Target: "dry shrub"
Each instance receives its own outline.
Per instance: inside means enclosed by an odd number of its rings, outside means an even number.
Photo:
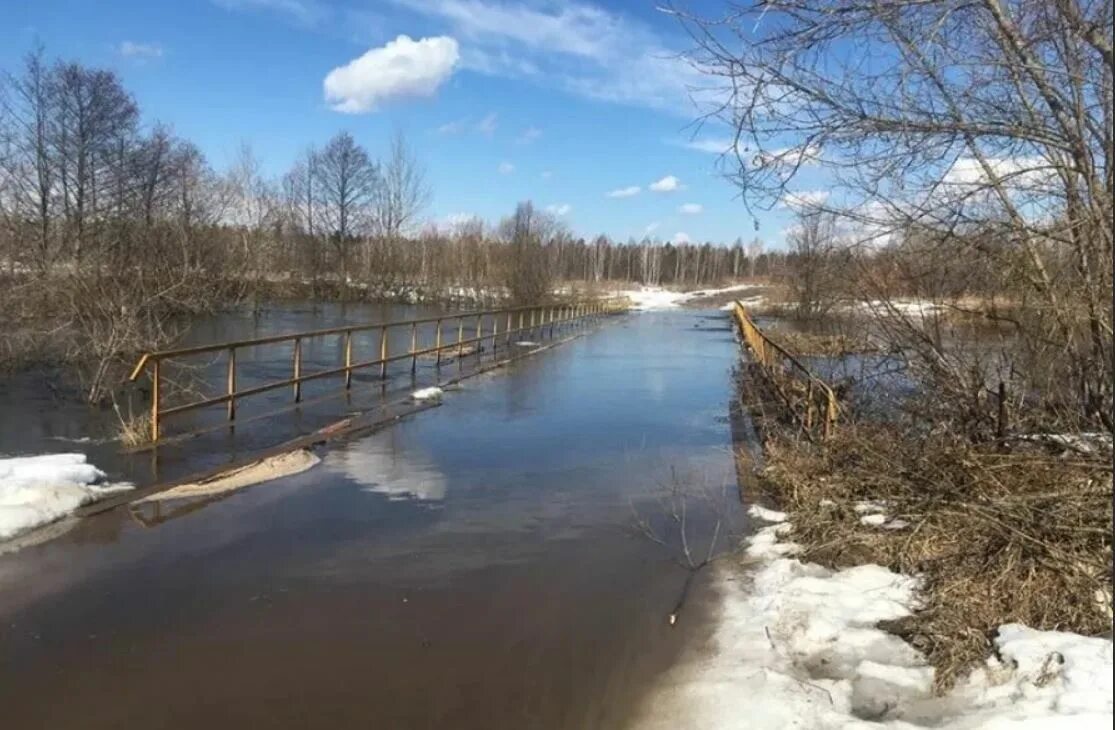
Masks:
[[[837,568],[872,562],[923,578],[923,610],[888,627],[922,651],[936,668],[938,689],[949,688],[958,676],[988,656],[997,627],[1014,621],[1045,630],[1067,630],[1093,636],[1110,630],[1112,485],[1109,454],[1054,453],[1049,446],[1025,441],[1010,452],[975,446],[949,434],[899,433],[893,425],[846,426],[825,444],[808,444],[785,436],[771,435],[764,477],[776,500],[792,514],[793,540],[803,546],[802,559]],[[854,506],[864,500],[885,501],[887,515],[910,523],[905,529],[887,530],[862,524]]]

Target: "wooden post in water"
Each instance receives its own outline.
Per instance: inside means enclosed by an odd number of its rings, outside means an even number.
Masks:
[[[236,351],[234,347],[229,349],[228,353],[227,374],[227,392],[228,396],[227,407],[227,419],[232,422],[235,418],[236,412],[235,398],[236,382]]]
[[[458,316],[458,337],[457,341],[458,345],[457,363],[459,368],[461,367],[461,363],[463,356],[464,325],[463,316]]]
[[[154,358],[152,370],[152,390],[151,397],[152,401],[151,410],[151,438],[153,442],[158,441],[160,434],[159,414],[160,400],[160,360]]]
[[[411,343],[412,363],[412,367],[411,369],[412,375],[416,373],[417,357],[417,323],[412,323],[411,328]]]
[[[293,367],[293,376],[294,382],[293,386],[294,396],[294,402],[299,403],[302,397],[301,383],[302,367],[302,342],[300,337],[294,340]]]
[[[384,380],[387,378],[387,361],[389,349],[388,342],[388,329],[385,325],[381,330],[380,356],[381,366],[381,379]]]
[[[352,331],[347,331],[345,335],[345,390],[350,389],[352,380]]]
[[[441,360],[442,338],[442,322],[439,318],[436,322],[435,349],[436,353],[436,366],[440,367]]]

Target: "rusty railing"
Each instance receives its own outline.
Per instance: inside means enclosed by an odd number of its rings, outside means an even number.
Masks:
[[[301,402],[303,382],[342,375],[345,389],[351,389],[353,372],[379,366],[381,379],[387,380],[389,363],[411,359],[411,372],[415,373],[419,357],[433,355],[439,367],[445,352],[455,352],[458,361],[471,354],[482,355],[483,344],[490,341],[494,353],[501,341],[510,349],[513,335],[523,332],[542,331],[548,328],[551,336],[555,326],[603,314],[621,311],[622,307],[614,302],[586,302],[472,311],[426,318],[345,326],[146,353],[139,359],[128,380],[135,382],[147,371],[151,379],[150,436],[152,442],[159,441],[163,419],[172,416],[225,403],[228,422],[235,422],[237,402],[246,397],[286,387],[291,388],[294,402]],[[190,402],[164,407],[161,400],[162,364],[172,359],[223,351],[227,353],[226,388],[224,393]],[[293,342],[291,377],[237,390],[237,351],[242,349]],[[303,373],[302,343],[308,339],[332,335],[343,337],[343,364],[325,370]],[[377,356],[371,359],[355,361],[353,333],[377,330],[380,335]],[[410,346],[404,353],[390,353],[389,334],[399,328],[410,328]],[[433,326],[433,344],[420,347],[419,328],[425,325]],[[444,331],[446,323],[452,323],[449,333],[456,329],[456,338],[446,337]],[[486,332],[485,323],[492,327]]]
[[[760,366],[779,398],[800,425],[804,433],[811,437],[819,431],[821,438],[828,438],[834,431],[839,413],[838,399],[830,386],[815,375],[792,354],[772,340],[756,325],[740,302],[735,301],[732,312],[743,338],[755,362]]]

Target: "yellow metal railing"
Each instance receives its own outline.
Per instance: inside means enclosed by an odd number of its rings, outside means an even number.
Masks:
[[[426,318],[345,326],[146,353],[139,359],[129,378],[133,383],[148,371],[151,381],[150,438],[155,442],[160,438],[162,422],[166,417],[225,403],[228,422],[235,422],[237,401],[246,397],[285,387],[291,387],[294,402],[301,402],[303,382],[343,375],[345,389],[351,388],[353,371],[379,366],[381,379],[387,379],[389,363],[411,359],[411,372],[416,372],[418,357],[434,355],[439,366],[444,352],[455,352],[458,360],[474,351],[465,349],[474,346],[477,354],[481,353],[483,343],[490,341],[494,353],[501,340],[510,347],[512,336],[522,332],[542,331],[548,328],[552,336],[554,326],[603,314],[615,313],[624,309],[618,302],[606,301],[519,307],[466,312]],[[162,364],[172,359],[222,351],[227,353],[226,388],[223,394],[166,407],[161,403]],[[291,378],[237,390],[237,352],[242,349],[293,342]],[[344,363],[332,368],[307,373],[303,372],[302,343],[309,338],[342,335]],[[380,333],[377,358],[355,362],[353,333],[376,330]],[[401,328],[410,328],[410,346],[404,353],[390,353],[389,332]],[[419,347],[419,328],[428,325],[433,327],[433,345]],[[456,338],[446,338],[445,326],[452,323],[449,334],[456,330]],[[486,323],[492,327],[490,331],[485,330]]]
[[[792,354],[776,343],[756,325],[740,302],[735,301],[732,312],[742,337],[754,359],[767,377],[776,393],[807,435],[811,437],[819,432],[821,438],[828,438],[834,431],[839,413],[838,399],[830,386],[815,375]]]

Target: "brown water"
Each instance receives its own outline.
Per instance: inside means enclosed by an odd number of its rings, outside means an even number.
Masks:
[[[581,728],[622,726],[646,688],[702,627],[704,593],[698,584],[675,629],[665,623],[687,573],[676,565],[677,541],[656,498],[665,484],[682,484],[722,498],[725,519],[739,523],[728,414],[736,346],[721,316],[689,311],[628,316],[552,351],[467,382],[441,406],[377,434],[332,448],[321,465],[305,473],[256,487],[149,530],[120,510],[89,519],[57,541],[0,557],[0,700],[6,728],[195,727]],[[701,545],[712,530],[707,503],[695,499],[690,505],[690,540]],[[650,521],[671,546],[666,549],[634,531],[635,514]]]

